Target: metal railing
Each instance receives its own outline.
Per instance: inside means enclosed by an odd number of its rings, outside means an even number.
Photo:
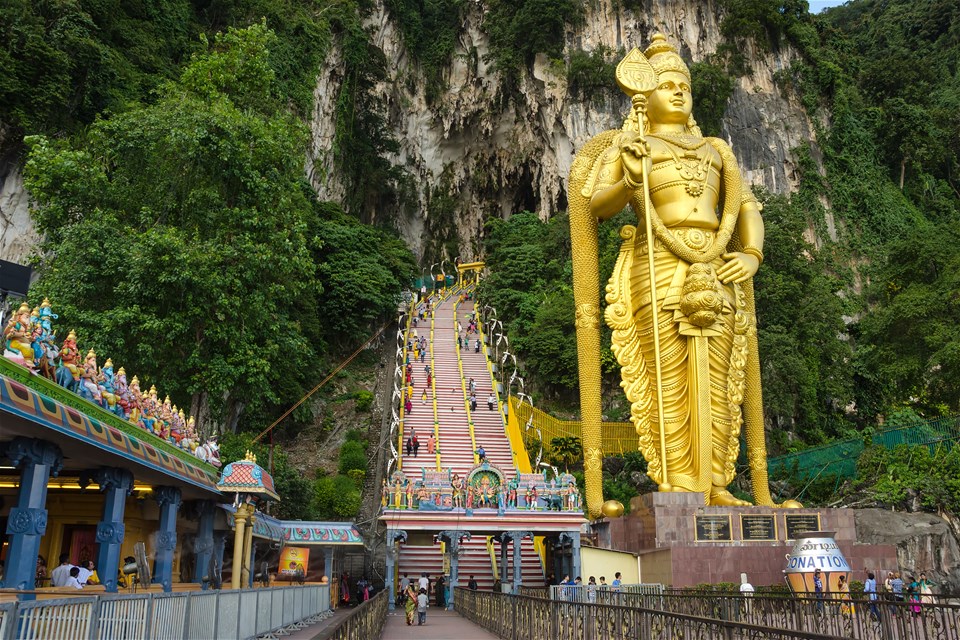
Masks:
[[[823,634],[857,640],[886,640],[915,639],[960,640],[960,605],[935,602],[919,603],[880,599],[874,601],[791,595],[773,596],[760,595],[746,596],[727,594],[686,594],[666,593],[658,595],[629,594],[625,593],[616,595],[616,604],[634,608],[655,608],[680,614],[723,619],[761,626]]]
[[[468,590],[457,587],[455,591],[455,610],[468,619],[501,638],[512,640],[617,640],[674,640],[678,638],[777,640],[816,640],[845,637],[768,627],[728,620],[636,607],[568,602]]]
[[[367,639],[374,640],[381,637],[386,620],[389,600],[388,591],[384,590],[378,593],[368,601],[361,604],[346,617],[339,621],[336,627],[328,631],[322,636],[323,640],[348,640]]]
[[[602,586],[585,584],[575,585],[550,585],[548,598],[560,601],[608,604],[620,605],[625,603],[624,598],[634,595],[657,596],[664,593],[664,585],[660,583],[640,583],[636,584],[623,584],[615,588],[609,585]]]
[[[246,640],[303,622],[330,609],[329,586],[310,585],[299,587],[285,587],[236,591],[203,591],[171,593],[80,595],[48,600],[20,601],[0,604],[0,640],[39,640],[68,638],[83,640]]]

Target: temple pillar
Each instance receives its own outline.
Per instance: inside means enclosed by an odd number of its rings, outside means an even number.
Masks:
[[[222,579],[223,559],[225,548],[226,537],[227,533],[223,531],[215,531],[213,535],[214,546],[210,579],[211,586],[216,589],[222,589]]]
[[[388,529],[386,535],[386,575],[385,579],[389,593],[388,609],[395,610],[396,595],[396,571],[395,560],[398,556],[397,541],[407,541],[407,534],[405,531],[396,529]],[[330,577],[332,587],[332,577],[331,573],[333,548],[329,550],[330,563],[325,564],[325,570]]]
[[[447,547],[451,556],[451,570],[450,577],[445,595],[446,608],[449,610],[453,609],[452,593],[458,582],[458,561],[460,553],[460,546],[463,539],[471,539],[471,535],[469,531],[461,530],[449,530],[447,531],[442,531],[438,534],[438,538],[446,543]]]
[[[324,575],[327,579],[328,584],[332,585],[333,577],[333,565],[334,547],[326,547],[324,550]],[[390,575],[390,567],[392,567],[392,559],[388,557],[387,574]]]
[[[243,566],[241,572],[241,581],[244,586],[248,587],[252,587],[252,579],[253,573],[251,565],[252,553],[252,541],[254,529],[254,524],[256,520],[255,514],[255,507],[251,504],[249,507],[249,513],[243,546]]]
[[[99,546],[97,555],[96,568],[106,591],[112,593],[117,592],[118,586],[117,578],[121,559],[121,547],[125,534],[124,515],[126,498],[134,487],[134,478],[132,473],[125,469],[104,467],[95,472],[93,476],[105,498],[102,520],[98,523],[96,531],[96,541]]]
[[[581,575],[581,533],[578,531],[568,533],[571,539],[571,577],[575,579],[576,577]]]
[[[513,532],[514,553],[513,562],[513,594],[519,594],[519,588],[522,583],[522,539],[528,537],[532,539],[532,532]]]
[[[205,591],[214,580],[210,568],[215,546],[214,539],[214,528],[215,510],[214,503],[209,500],[203,500],[196,503],[199,514],[199,521],[197,535],[195,540],[194,549],[196,556],[193,581],[201,584]]]
[[[501,586],[501,592],[503,586],[507,581],[507,568],[508,548],[508,544],[511,539],[512,535],[510,532],[501,532],[499,539],[501,544],[500,549],[501,560],[499,570],[499,579]]]
[[[162,585],[164,592],[172,592],[172,575],[173,557],[177,542],[176,525],[176,515],[181,503],[181,492],[178,487],[161,486],[154,489],[154,496],[160,508],[160,521],[159,530],[156,535],[155,552],[155,566],[153,583]]]
[[[235,533],[234,537],[233,560],[231,571],[231,589],[240,589],[241,585],[241,576],[244,556],[243,551],[245,544],[245,537],[246,521],[250,512],[252,512],[252,507],[244,503],[240,503],[236,508],[234,515]]]
[[[17,437],[7,445],[5,456],[21,471],[19,488],[16,506],[11,508],[7,522],[6,533],[10,536],[2,587],[32,591],[35,587],[36,568],[41,538],[46,531],[47,513],[45,506],[47,495],[47,484],[51,475],[56,475],[62,467],[63,455],[58,445],[39,439]],[[51,566],[55,566],[55,559],[51,558]],[[24,596],[30,600],[34,596]]]

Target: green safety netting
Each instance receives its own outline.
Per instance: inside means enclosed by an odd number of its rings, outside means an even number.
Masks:
[[[790,475],[803,478],[812,478],[822,474],[850,477],[855,477],[857,459],[864,449],[867,440],[873,445],[891,448],[904,444],[909,445],[933,445],[944,444],[950,446],[960,438],[960,415],[956,415],[903,426],[889,426],[874,434],[869,439],[850,439],[806,450],[802,452],[771,458],[768,462],[770,477]]]

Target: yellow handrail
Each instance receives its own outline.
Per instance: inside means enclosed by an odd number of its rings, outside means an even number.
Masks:
[[[432,314],[430,328],[430,356],[431,378],[431,391],[433,395],[432,401],[434,421],[435,453],[437,471],[441,471],[441,462],[439,428],[439,422],[437,402],[436,384],[435,353],[434,347],[435,331],[435,314]]]
[[[465,411],[467,416],[469,433],[471,441],[474,464],[479,464],[479,457],[476,452],[477,448],[473,422],[469,404],[469,399],[466,388],[466,383],[463,372],[462,354],[461,353],[462,349],[458,341],[457,354],[458,366],[461,382],[461,386],[463,394]],[[458,337],[460,332],[457,329],[458,318],[459,300],[454,301],[453,328]]]
[[[407,345],[413,314],[416,308],[412,298],[407,320],[403,343],[402,360],[403,364],[401,378],[401,396],[399,404],[398,453],[397,470],[402,470],[403,450],[403,442],[405,411],[404,407],[407,396],[407,387],[405,377],[405,373],[407,350]]]
[[[494,581],[500,581],[499,569],[497,561],[495,546],[493,542],[493,536],[486,536],[486,544],[488,552],[490,556]]]

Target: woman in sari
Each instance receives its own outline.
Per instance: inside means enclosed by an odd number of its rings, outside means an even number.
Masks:
[[[417,593],[412,585],[408,585],[405,594],[406,598],[404,603],[407,625],[412,625],[413,623],[417,607]]]

